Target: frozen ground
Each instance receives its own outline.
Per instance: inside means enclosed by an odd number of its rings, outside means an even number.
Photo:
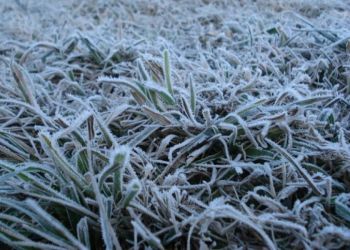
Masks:
[[[164,0],[106,1],[0,0],[0,245],[23,249],[249,249],[340,249],[350,247],[350,113],[350,31],[350,1],[302,0],[280,1],[212,1],[208,0],[168,1]]]

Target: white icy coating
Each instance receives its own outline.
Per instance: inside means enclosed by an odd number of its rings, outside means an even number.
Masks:
[[[350,2],[318,0],[263,1],[157,0],[102,1],[0,0],[0,243],[19,248],[54,249],[138,249],[216,249],[228,248],[275,249],[293,247],[300,249],[337,249],[350,247],[350,187],[349,109],[350,103]]]

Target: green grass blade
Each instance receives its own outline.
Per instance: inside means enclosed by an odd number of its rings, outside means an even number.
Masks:
[[[164,61],[163,70],[165,77],[165,81],[166,87],[169,93],[173,96],[174,96],[173,88],[171,78],[171,72],[169,54],[168,50],[164,50],[163,55]]]

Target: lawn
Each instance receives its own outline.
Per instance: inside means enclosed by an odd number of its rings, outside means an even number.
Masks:
[[[301,0],[149,0],[106,0],[68,1],[0,0],[0,249],[201,249],[350,249],[350,5],[349,1]]]

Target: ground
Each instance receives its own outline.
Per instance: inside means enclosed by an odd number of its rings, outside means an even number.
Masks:
[[[344,249],[350,247],[350,150],[349,146],[350,66],[350,1],[303,0],[279,1],[142,0],[128,1],[97,0],[77,1],[0,0],[0,245],[18,249],[285,249]]]

